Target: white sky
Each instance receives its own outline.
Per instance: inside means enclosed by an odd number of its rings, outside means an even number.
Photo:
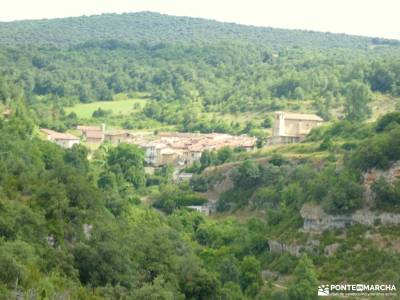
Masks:
[[[251,25],[298,29],[305,29],[391,38],[400,39],[400,0],[0,0],[0,21],[7,21],[25,19],[57,18],[61,17],[87,15],[115,12],[119,13],[124,12],[151,11],[181,16],[192,16]]]

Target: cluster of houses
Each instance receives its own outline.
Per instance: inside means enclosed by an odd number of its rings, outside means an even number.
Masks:
[[[172,164],[180,166],[189,165],[200,160],[201,154],[206,150],[212,151],[220,149],[224,147],[236,148],[240,148],[247,151],[254,149],[256,142],[256,138],[245,135],[237,136],[233,136],[228,134],[212,133],[207,134],[193,133],[185,133],[163,132],[157,135],[156,139],[138,141],[138,145],[145,150],[145,158],[148,163],[154,166],[158,166],[168,164]]]
[[[76,128],[80,134],[80,137],[67,133],[62,133],[47,129],[40,129],[46,139],[55,143],[65,148],[70,148],[77,144],[82,140],[89,144],[100,144],[105,141],[109,142],[115,145],[122,143],[136,144],[144,150],[145,156],[145,161],[150,165],[156,167],[168,164],[172,164],[176,166],[186,166],[200,160],[202,152],[206,150],[217,150],[224,147],[241,148],[248,151],[254,148],[256,143],[256,138],[247,136],[248,135],[234,136],[226,134],[214,133],[207,134],[193,133],[161,132],[156,135],[149,133],[134,133],[127,131],[117,131],[105,132],[105,125],[97,126],[85,126],[81,125]]]
[[[80,125],[76,128],[81,137],[66,133],[62,133],[47,129],[41,129],[48,140],[52,141],[65,148],[69,148],[83,140],[85,143],[98,145],[105,141],[109,142],[115,145],[122,143],[136,144],[144,150],[146,162],[150,165],[156,167],[168,164],[179,166],[186,166],[200,160],[201,154],[206,150],[212,151],[220,149],[224,147],[236,148],[240,148],[247,151],[254,149],[256,142],[256,138],[245,135],[233,136],[228,134],[214,133],[205,134],[195,133],[160,132],[156,135],[149,133],[134,133],[122,130],[116,131],[106,131],[104,124],[97,126],[92,126]],[[280,111],[275,113],[275,117],[272,135],[268,140],[268,144],[284,144],[302,141],[311,130],[313,128],[322,124],[324,120],[315,115],[309,114],[289,113]]]

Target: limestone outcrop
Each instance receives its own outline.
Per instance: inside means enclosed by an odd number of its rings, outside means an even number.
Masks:
[[[302,244],[291,243],[291,244],[286,243],[276,240],[269,240],[268,243],[269,247],[269,251],[282,254],[283,253],[288,253],[292,255],[297,257],[301,256],[303,252],[312,253],[317,253],[319,244],[319,240],[308,240],[304,245]]]
[[[389,225],[400,225],[400,214],[372,211],[368,209],[363,209],[355,211],[353,214],[347,215],[330,215],[324,212],[320,205],[309,203],[305,203],[300,212],[304,222],[303,227],[303,231],[308,232],[321,232],[330,229],[343,228],[355,224],[361,224],[371,226],[376,224]]]

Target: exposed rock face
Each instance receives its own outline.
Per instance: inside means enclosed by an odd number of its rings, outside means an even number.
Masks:
[[[350,216],[342,216],[344,215],[335,216],[326,214],[323,210],[320,205],[314,205],[310,203],[305,203],[300,211],[300,213],[304,221],[303,230],[309,232],[309,231],[320,232],[329,229],[341,228],[349,226],[353,224],[352,220]]]
[[[303,230],[307,232],[321,232],[325,230],[339,228],[343,228],[357,223],[371,226],[377,223],[384,225],[400,225],[400,214],[388,213],[380,213],[365,209],[359,210],[350,215],[332,215],[326,214],[320,206],[306,202],[303,206],[300,212],[303,219],[304,219]]]
[[[400,161],[396,161],[398,162],[393,163],[391,167],[387,170],[372,169],[368,171],[368,172],[364,174],[364,184],[366,185],[370,185],[375,181],[381,177],[384,177],[389,183],[393,183],[396,179],[400,178]]]
[[[277,278],[279,277],[279,273],[268,270],[263,270],[262,269],[261,274],[263,280],[267,280]]]
[[[363,208],[348,215],[332,215],[325,213],[320,205],[312,203],[305,203],[301,209],[300,213],[304,221],[302,230],[305,232],[319,234],[326,230],[349,227],[354,224],[360,224],[369,226],[373,226],[377,224],[386,225],[400,225],[400,213],[380,212],[371,210],[374,205],[375,195],[371,188],[374,182],[383,176],[387,182],[391,183],[400,178],[400,160],[392,165],[391,169],[385,170],[379,170],[373,169],[364,174],[363,180],[363,184],[365,188],[365,192],[364,196],[365,204]],[[299,244],[295,242],[289,244],[276,240],[269,240],[268,242],[270,251],[277,253],[289,253],[295,256],[300,256],[303,252],[314,253],[318,253],[319,240],[308,239],[305,244]],[[391,240],[389,245],[386,241],[383,241],[381,236],[377,235],[377,237],[373,237],[375,243],[382,247],[389,248],[400,253],[400,240]],[[331,256],[337,251],[340,245],[339,243],[335,243],[326,246],[323,252],[324,256]]]
[[[365,202],[365,207],[372,207],[373,205],[375,196],[372,190],[372,186],[375,181],[382,177],[389,183],[392,183],[396,181],[396,179],[400,178],[400,161],[397,161],[387,170],[371,169],[363,175],[363,184],[365,188],[364,196]]]
[[[84,234],[87,239],[90,239],[92,230],[93,229],[93,225],[89,224],[83,224],[83,230]]]
[[[219,176],[218,180],[213,181],[210,185],[209,189],[205,192],[201,194],[207,198],[210,204],[214,209],[215,207],[221,194],[233,188],[234,186],[233,182],[230,175],[231,174],[231,170],[229,170],[225,173],[223,173]],[[210,170],[209,173],[211,173]]]
[[[319,241],[317,240],[309,240],[305,245],[301,245],[293,243],[294,244],[288,244],[275,240],[269,240],[268,243],[270,251],[273,252],[282,254],[283,253],[288,253],[294,256],[298,257],[302,255],[302,253],[306,252],[311,253],[317,253],[318,251]]]
[[[324,251],[324,255],[326,256],[330,256],[334,254],[337,250],[339,246],[339,243],[335,243],[330,245],[329,245],[325,247]]]

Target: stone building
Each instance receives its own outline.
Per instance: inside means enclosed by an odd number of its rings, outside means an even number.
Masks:
[[[272,144],[289,143],[300,142],[310,133],[311,129],[322,124],[324,122],[323,119],[316,115],[312,114],[286,113],[288,112],[279,111],[275,113],[275,119],[273,128],[273,132],[272,136],[269,141]]]
[[[112,144],[129,143],[133,142],[134,138],[134,136],[130,133],[127,131],[115,131],[113,132],[108,132],[104,134],[104,140],[107,141],[111,142]]]
[[[55,143],[64,148],[72,148],[74,144],[78,144],[81,142],[80,141],[79,137],[66,133],[57,132],[49,129],[42,128],[41,131],[45,136],[47,140],[48,140]]]
[[[103,124],[99,126],[94,126],[78,125],[77,128],[81,132],[84,139],[87,143],[98,144],[102,143],[104,139],[105,129],[105,124]]]

